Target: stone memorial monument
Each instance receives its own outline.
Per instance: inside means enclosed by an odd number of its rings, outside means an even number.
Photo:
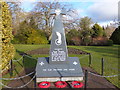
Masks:
[[[83,72],[80,65],[79,58],[77,57],[68,57],[68,52],[67,48],[65,35],[64,28],[62,21],[62,20],[61,16],[65,14],[61,12],[62,11],[58,9],[54,11],[56,12],[55,13],[51,13],[51,15],[55,14],[55,19],[53,28],[52,33],[51,47],[50,50],[50,57],[42,57],[38,58],[38,60],[36,68],[36,82],[49,81],[49,82],[64,81],[82,81],[83,79]]]

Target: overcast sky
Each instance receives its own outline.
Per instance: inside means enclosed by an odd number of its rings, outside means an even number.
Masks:
[[[86,16],[91,17],[94,22],[99,22],[97,23],[105,24],[109,22],[115,20],[113,19],[117,19],[118,15],[118,1],[120,1],[120,0],[55,0],[61,2],[66,2],[72,5],[74,9],[78,12],[79,16],[82,17]],[[46,2],[51,1],[56,1],[54,0],[20,0],[18,1],[23,1],[22,3],[22,7],[25,11],[29,11],[34,7],[33,2],[40,1],[44,1],[42,2],[48,1]],[[15,1],[13,0],[8,0],[11,1]]]

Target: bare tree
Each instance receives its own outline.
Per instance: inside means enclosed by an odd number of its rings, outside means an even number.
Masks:
[[[19,31],[19,26],[20,22],[24,20],[25,18],[25,14],[21,8],[20,5],[21,7],[21,2],[17,1],[19,2],[8,2],[10,13],[11,11],[12,19],[13,31],[14,33],[12,34],[17,34],[18,29]]]
[[[54,15],[51,16],[50,14],[53,9],[53,11],[58,8],[62,10],[67,12],[69,15],[70,13],[69,17],[71,15],[70,12],[75,13],[72,11],[74,11],[71,7],[70,9],[70,5],[65,4],[57,2],[37,2],[33,10],[35,18],[35,19],[38,23],[39,24],[39,28],[42,29],[47,33],[48,37],[49,37],[51,33],[51,29],[54,21]],[[72,25],[67,24],[65,24],[65,27],[68,27],[68,25],[70,26]]]

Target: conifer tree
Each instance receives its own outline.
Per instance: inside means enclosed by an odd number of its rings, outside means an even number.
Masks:
[[[103,29],[100,25],[96,23],[97,24],[94,24],[92,28],[94,32],[92,36],[95,37],[102,37],[104,32],[103,33]]]
[[[1,57],[2,63],[0,65],[0,69],[1,67],[3,71],[3,68],[5,70],[9,69],[9,66],[8,65],[10,61],[14,56],[15,50],[13,44],[11,42],[12,38],[13,40],[12,29],[12,19],[8,8],[8,4],[5,2],[0,2],[1,9],[1,13],[2,17],[1,16],[2,21],[1,19],[1,24],[2,28],[1,29],[1,39],[0,37],[1,41],[2,48],[1,53]]]

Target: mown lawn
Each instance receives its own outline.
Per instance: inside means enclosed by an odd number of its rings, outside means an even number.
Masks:
[[[92,57],[92,62],[91,67],[95,70],[100,74],[101,74],[101,58],[104,58],[104,76],[115,75],[119,73],[120,73],[120,66],[118,71],[118,68],[119,64],[118,60],[120,59],[120,56],[118,55],[120,51],[120,45],[116,45],[112,46],[76,46],[78,47],[74,46],[68,46],[70,47],[80,49],[87,52],[91,53]],[[107,79],[111,82],[118,87],[120,87],[119,84],[120,86],[120,79],[119,81],[118,77],[108,77],[110,78],[105,78]],[[88,66],[86,62],[86,59],[84,58],[80,60],[83,67],[84,66]]]
[[[105,76],[114,75],[118,74],[118,60],[120,57],[118,54],[118,52],[120,52],[118,48],[120,48],[120,45],[115,45],[113,46],[69,46],[67,47],[73,48],[80,49],[89,53],[91,53],[92,57],[92,62],[91,67],[95,70],[100,74],[101,74],[101,58],[104,58],[104,74]],[[16,52],[14,60],[15,59],[19,59],[21,56],[18,54],[20,53],[29,51],[40,48],[48,48],[51,46],[49,45],[29,45],[18,44],[14,45],[16,49]],[[28,67],[34,67],[36,64],[38,56],[39,57],[45,57],[50,55],[32,55],[31,57],[36,59],[33,59],[34,62],[31,62],[32,60],[28,58],[28,60],[26,57],[26,61],[25,65]],[[70,55],[68,56],[74,57],[75,57],[75,56],[80,58],[80,62],[83,68],[84,67],[88,67],[89,57],[88,55],[85,56],[81,55]],[[17,71],[21,72],[24,68],[23,68],[24,66],[22,60],[20,62],[16,62],[12,63],[15,65],[16,70],[14,70],[14,73],[13,78],[18,73]],[[119,87],[118,83],[120,83],[120,80],[119,82],[118,77],[114,77],[110,78],[111,77],[107,78],[108,80],[118,87]],[[10,75],[8,74],[6,75],[3,76],[5,77],[10,77]]]

